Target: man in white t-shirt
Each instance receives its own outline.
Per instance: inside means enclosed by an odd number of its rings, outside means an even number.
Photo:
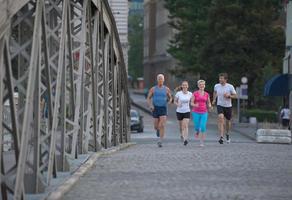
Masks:
[[[220,135],[220,138],[218,142],[223,145],[224,132],[226,131],[226,137],[227,143],[230,143],[230,139],[229,132],[231,128],[232,110],[232,99],[238,98],[237,97],[237,95],[233,85],[227,83],[228,78],[228,74],[226,73],[220,73],[219,76],[219,83],[214,86],[213,101],[213,106],[215,103],[217,98],[217,103],[218,123],[218,127]],[[224,130],[225,118],[226,120],[226,130]]]

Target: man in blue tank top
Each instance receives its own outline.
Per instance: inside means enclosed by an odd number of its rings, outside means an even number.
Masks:
[[[154,127],[156,131],[157,137],[159,137],[158,146],[158,147],[162,147],[162,141],[164,137],[165,131],[165,127],[167,115],[167,103],[172,101],[171,100],[171,93],[169,88],[165,86],[164,85],[164,75],[162,74],[158,74],[157,77],[157,85],[153,87],[150,89],[148,94],[147,101],[149,107],[152,112],[152,113],[154,120]]]

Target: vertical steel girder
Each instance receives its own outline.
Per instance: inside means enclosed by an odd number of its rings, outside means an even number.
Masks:
[[[24,199],[26,193],[40,193],[51,183],[52,178],[57,177],[59,171],[68,171],[68,160],[77,158],[79,154],[93,152],[129,141],[129,102],[127,86],[127,76],[116,26],[107,1],[83,0],[27,0],[18,10],[9,12],[10,7],[17,8],[11,4],[18,4],[20,0],[10,0],[8,4],[0,5],[7,10],[6,22],[0,25],[0,168],[1,199]]]

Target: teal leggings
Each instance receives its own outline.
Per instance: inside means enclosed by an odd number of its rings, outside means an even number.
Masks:
[[[195,131],[202,132],[200,133],[205,133],[206,131],[206,126],[208,118],[208,112],[204,113],[200,113],[192,112],[193,120],[195,128]]]

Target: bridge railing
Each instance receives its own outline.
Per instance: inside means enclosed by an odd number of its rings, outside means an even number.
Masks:
[[[0,163],[1,169],[0,178],[2,199],[22,199],[25,193],[35,193],[42,192],[51,182],[52,178],[57,177],[59,171],[69,171],[68,159],[76,159],[78,155],[118,145],[129,141],[129,102],[127,86],[127,76],[120,43],[115,23],[108,4],[106,0],[5,0],[0,6],[0,135]],[[4,151],[4,135],[9,135],[11,139],[11,149]]]

